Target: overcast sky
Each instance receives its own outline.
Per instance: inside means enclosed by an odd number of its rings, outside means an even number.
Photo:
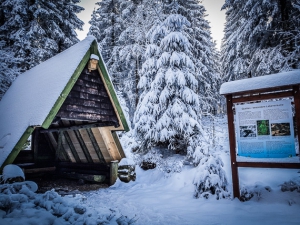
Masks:
[[[205,7],[207,11],[208,16],[206,18],[210,23],[212,35],[212,37],[217,43],[217,48],[220,48],[221,42],[222,37],[223,39],[223,32],[225,20],[225,11],[221,11],[221,8],[225,0],[202,0],[202,2]],[[93,10],[96,6],[95,3],[99,1],[100,0],[81,0],[81,1],[80,5],[86,9],[81,13],[77,15],[85,24],[83,27],[84,31],[77,31],[78,36],[80,40],[84,39],[85,38],[90,26],[88,23],[90,21]]]

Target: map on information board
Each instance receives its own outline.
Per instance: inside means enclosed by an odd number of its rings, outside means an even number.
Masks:
[[[248,103],[239,105],[235,105],[235,109],[236,113],[235,120],[236,134],[238,154],[240,156],[260,158],[272,158],[291,157],[296,155],[294,134],[293,117],[292,113],[291,100],[287,98],[287,100],[274,101],[255,103]]]

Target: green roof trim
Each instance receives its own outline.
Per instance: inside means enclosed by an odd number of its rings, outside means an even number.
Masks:
[[[58,112],[66,98],[68,96],[70,92],[77,80],[87,63],[90,57],[90,53],[91,55],[90,49],[89,49],[79,64],[75,71],[71,77],[69,81],[56,101],[54,105],[50,111],[48,115],[44,121],[42,125],[43,128],[46,129],[50,126],[54,118]]]
[[[15,146],[2,165],[0,169],[1,173],[5,165],[7,165],[13,163],[13,162],[19,153],[22,149],[25,143],[30,136],[34,130],[34,128],[32,127],[28,127],[21,137],[20,139]]]
[[[104,63],[102,60],[102,57],[98,57],[101,59],[98,62],[98,64],[102,73],[103,77],[109,92],[113,100],[115,106],[120,118],[123,125],[125,131],[129,131],[130,130],[126,120],[126,118],[121,107],[118,99],[111,81],[110,79]],[[93,41],[91,48],[92,52],[91,53],[95,54],[99,56],[100,56],[100,54],[98,50],[97,42],[95,41]]]

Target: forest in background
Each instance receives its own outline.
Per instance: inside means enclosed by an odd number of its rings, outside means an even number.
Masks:
[[[200,195],[208,191],[216,193],[222,197],[226,197],[226,181],[221,161],[216,154],[210,140],[212,131],[204,129],[205,115],[213,117],[223,113],[224,100],[219,94],[219,87],[223,82],[271,74],[300,68],[300,0],[225,0],[222,8],[226,13],[225,33],[220,52],[216,48],[215,43],[211,36],[209,21],[206,20],[206,11],[200,0],[103,0],[98,2],[91,17],[89,35],[95,36],[101,52],[132,129],[131,133],[136,143],[132,151],[142,156],[142,161],[159,162],[152,149],[168,149],[169,154],[182,154],[196,166],[203,166],[203,170],[210,170],[208,174],[218,174],[219,181],[205,185],[210,176],[195,182]],[[48,1],[44,0],[0,0],[0,99],[17,76],[78,42],[75,29],[82,29],[83,23],[76,14],[85,9],[77,5],[79,0]],[[213,160],[212,167],[204,167]]]

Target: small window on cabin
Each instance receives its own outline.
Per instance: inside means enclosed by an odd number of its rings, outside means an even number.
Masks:
[[[24,144],[22,148],[22,150],[31,150],[32,135],[31,134]]]

